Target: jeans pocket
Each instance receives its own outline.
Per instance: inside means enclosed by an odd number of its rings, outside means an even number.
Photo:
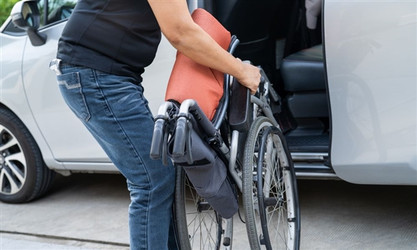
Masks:
[[[72,72],[64,74],[57,75],[57,79],[61,93],[66,103],[79,119],[86,121],[88,121],[91,117],[82,88],[82,85],[80,80],[80,76],[79,72]]]

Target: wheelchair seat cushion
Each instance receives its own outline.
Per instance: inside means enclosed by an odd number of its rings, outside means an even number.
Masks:
[[[176,58],[166,91],[165,100],[173,100],[180,103],[187,99],[194,99],[208,118],[212,120],[223,94],[223,89],[224,77],[223,73],[197,63],[187,57],[180,52],[177,52]],[[196,9],[192,15],[193,21],[197,24],[211,36],[223,49],[227,50],[231,41],[231,33],[223,27],[210,13],[202,9]]]

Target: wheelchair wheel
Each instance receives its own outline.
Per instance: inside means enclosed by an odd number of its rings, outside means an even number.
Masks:
[[[258,117],[251,126],[245,145],[243,165],[243,201],[245,210],[247,231],[251,249],[255,250],[259,249],[263,246],[267,249],[299,249],[300,231],[300,220],[298,202],[298,196],[295,175],[293,166],[289,152],[286,147],[284,137],[278,128],[274,127],[269,119],[265,117]]]
[[[194,188],[181,167],[177,167],[175,197],[175,206],[176,224],[179,244],[182,250],[186,250],[199,249],[204,250],[221,249],[231,249],[232,227],[232,219],[227,220],[218,215],[206,201],[197,194]]]

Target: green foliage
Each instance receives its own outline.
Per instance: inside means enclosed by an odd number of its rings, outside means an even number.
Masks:
[[[11,11],[15,3],[19,1],[20,0],[0,0],[0,25],[7,19],[10,14]]]

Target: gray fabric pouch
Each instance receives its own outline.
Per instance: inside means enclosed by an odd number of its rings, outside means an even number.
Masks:
[[[219,158],[214,150],[193,130],[191,130],[191,147],[186,149],[191,151],[193,161],[190,165],[187,161],[186,156],[178,157],[171,157],[171,158],[177,166],[183,167],[189,179],[199,195],[203,198],[224,218],[230,218],[238,211],[238,204],[235,192],[233,190],[229,180],[227,177],[227,169],[223,161]]]

